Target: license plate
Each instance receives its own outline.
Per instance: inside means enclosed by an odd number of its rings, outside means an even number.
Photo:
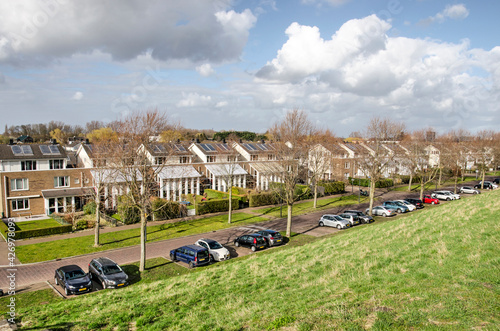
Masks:
[[[122,286],[124,286],[124,283],[120,283],[122,284],[117,284],[117,287]]]
[[[278,239],[277,242],[281,242],[281,239]]]
[[[207,260],[205,259],[200,259],[200,262]]]
[[[264,246],[260,246],[257,248],[262,249],[264,248]]]
[[[85,291],[88,289],[86,288],[83,288],[79,289],[79,291]]]

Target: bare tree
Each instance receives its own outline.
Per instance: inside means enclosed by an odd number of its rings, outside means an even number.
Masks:
[[[327,130],[319,130],[313,135],[309,137],[310,143],[312,147],[309,151],[308,156],[309,182],[313,187],[313,208],[317,208],[318,184],[322,177],[332,166],[332,153],[330,150],[332,144],[337,144],[337,140],[331,131]]]
[[[369,214],[372,215],[372,212],[376,182],[386,176],[390,167],[392,166],[395,155],[391,150],[383,146],[384,143],[398,139],[404,131],[405,127],[403,123],[394,122],[387,118],[383,119],[378,117],[374,117],[370,121],[363,133],[363,137],[365,141],[364,145],[367,146],[370,152],[362,155],[358,158],[358,163],[361,170],[370,180],[369,209]]]
[[[494,153],[494,142],[495,132],[490,130],[482,130],[477,133],[473,140],[472,145],[473,151],[476,157],[476,165],[480,171],[481,183],[481,189],[484,189],[484,182],[487,169],[492,165],[492,161]]]
[[[311,141],[309,138],[315,134],[315,129],[304,111],[295,109],[288,112],[283,120],[273,125],[269,131],[275,142],[274,146],[276,150],[278,171],[275,175],[281,182],[282,188],[275,191],[287,206],[287,225],[286,236],[291,236],[292,218],[293,204],[299,197],[295,191],[296,186],[299,182],[304,180],[304,166],[307,161],[307,155]]]
[[[114,124],[120,140],[114,160],[121,180],[125,182],[128,190],[128,194],[131,204],[140,211],[141,227],[141,254],[139,270],[144,272],[146,257],[147,220],[152,211],[152,198],[158,195],[157,177],[159,173],[163,168],[163,164],[151,164],[143,148],[144,145],[149,143],[151,137],[158,135],[168,127],[168,120],[166,115],[156,110],[133,113]]]
[[[235,141],[231,140],[225,141],[225,140],[221,143],[215,144],[218,152],[217,159],[222,159],[222,164],[219,165],[220,175],[225,184],[229,197],[228,206],[228,223],[232,223],[232,188],[234,187],[234,183],[235,177],[238,173],[241,168],[238,162],[239,160],[239,153],[234,149],[232,147]]]

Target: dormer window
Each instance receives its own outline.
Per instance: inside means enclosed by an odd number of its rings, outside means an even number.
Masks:
[[[185,156],[181,156],[179,159],[179,163],[189,163],[189,157]]]
[[[251,161],[258,161],[258,155],[251,155]]]
[[[49,160],[49,168],[52,169],[63,169],[64,165],[64,163],[62,159],[58,159],[60,160]]]
[[[21,161],[21,170],[23,171],[32,170],[36,170],[36,161],[34,160],[29,160],[25,161]]]
[[[216,162],[216,156],[207,156],[207,162],[210,163]]]

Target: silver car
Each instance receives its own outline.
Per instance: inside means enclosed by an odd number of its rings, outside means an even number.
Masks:
[[[388,207],[382,206],[377,206],[372,208],[372,215],[377,216],[382,216],[386,217],[391,216],[395,216],[396,214],[396,213],[395,209],[392,209]],[[366,209],[366,214],[369,214],[369,209],[370,208]]]
[[[463,194],[463,193],[472,194],[478,194],[482,193],[478,190],[473,188],[473,187],[468,186],[464,186],[460,188],[459,192]]]
[[[350,222],[339,216],[338,215],[326,214],[321,217],[319,221],[319,226],[326,226],[335,227],[340,230],[341,229],[345,229],[351,227]]]
[[[213,239],[201,238],[195,242],[195,245],[203,247],[208,249],[209,253],[209,257],[211,261],[222,261],[230,259],[230,254],[229,250]]]

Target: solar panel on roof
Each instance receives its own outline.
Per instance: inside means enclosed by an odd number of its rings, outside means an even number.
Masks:
[[[178,151],[186,151],[185,147],[181,145],[177,144],[174,145]]]
[[[60,154],[59,148],[55,145],[49,145],[50,152],[53,154]]]
[[[46,145],[40,145],[39,147],[41,152],[43,153],[41,154],[48,155],[46,154],[51,154],[51,152],[48,146]]]
[[[269,148],[264,144],[257,144],[257,146],[261,149],[265,151],[269,150]]]
[[[228,148],[227,144],[217,144],[217,145],[220,149],[228,151],[229,150],[229,146]]]
[[[200,144],[201,147],[206,151],[214,151],[216,150],[212,145],[208,144]]]
[[[23,154],[33,154],[33,152],[31,148],[31,146],[27,145],[22,145],[21,148],[22,146],[22,150]]]
[[[16,145],[12,145],[14,146],[11,146],[12,152],[16,155],[23,154],[21,147]]]
[[[248,149],[248,150],[252,151],[256,151],[257,149],[258,148],[254,148],[256,147],[250,144],[244,144],[242,145]]]

